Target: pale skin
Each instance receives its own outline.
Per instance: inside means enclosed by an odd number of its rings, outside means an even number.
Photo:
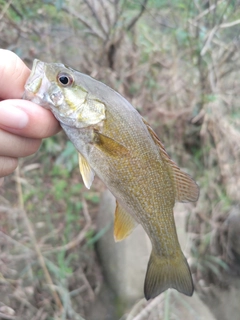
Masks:
[[[36,152],[39,148],[41,144],[41,140],[57,133],[60,129],[59,123],[54,117],[51,112],[29,101],[21,100],[24,90],[24,85],[30,73],[29,69],[19,57],[10,51],[0,49],[0,186],[3,182],[3,178],[13,172],[17,168],[19,158],[28,156]]]

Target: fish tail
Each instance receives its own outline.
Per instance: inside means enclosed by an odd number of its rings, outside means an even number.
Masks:
[[[185,257],[180,249],[174,257],[164,257],[157,255],[153,250],[152,252],[149,261],[145,280],[144,289],[145,298],[148,300],[155,297],[161,293],[169,288],[173,288],[184,294],[188,296],[192,296],[194,289],[192,278],[189,266]]]

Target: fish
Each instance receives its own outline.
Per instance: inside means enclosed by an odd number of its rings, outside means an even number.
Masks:
[[[150,125],[126,99],[113,89],[89,76],[60,63],[47,63],[34,59],[31,73],[25,85],[24,99],[30,100],[51,111],[58,121],[68,137],[77,149],[79,156],[79,168],[85,185],[89,190],[96,174],[116,198],[116,206],[114,222],[114,241],[121,241],[131,234],[140,223],[151,241],[152,249],[147,268],[144,285],[144,295],[147,300],[154,298],[169,288],[173,288],[189,297],[194,293],[194,287],[191,272],[187,261],[181,249],[178,239],[174,218],[173,209],[176,201],[183,202],[197,202],[199,195],[199,188],[196,182],[187,173],[183,172],[169,156],[164,146]]]

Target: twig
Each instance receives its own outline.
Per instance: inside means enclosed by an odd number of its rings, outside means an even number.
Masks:
[[[44,312],[44,308],[40,308],[37,313],[35,317],[34,315],[34,319],[33,317],[32,320],[36,320],[41,319],[42,315]]]
[[[52,230],[52,231],[41,238],[39,242],[41,246],[50,238],[55,236],[63,230],[64,225],[62,225],[64,224],[60,225],[58,229],[56,229]]]
[[[11,255],[9,254],[8,256],[10,260],[11,258],[11,261],[17,261],[22,260],[26,261],[30,259],[34,259],[36,255],[36,252],[32,251],[33,252],[25,253],[26,254]]]
[[[100,4],[104,11],[104,15],[108,26],[108,30],[112,31],[111,30],[111,26],[112,24],[108,10],[105,5],[103,0],[99,0]]]
[[[148,1],[149,0],[144,0],[142,4],[141,3],[141,8],[139,13],[135,16],[126,28],[127,32],[128,31],[134,26],[141,16],[145,10],[146,9],[146,5]]]
[[[142,320],[148,317],[152,310],[161,302],[162,302],[163,299],[161,295],[157,297],[150,302],[137,316],[132,319],[133,320]]]
[[[11,7],[11,5],[13,1],[14,0],[9,0],[5,5],[2,10],[0,14],[0,20],[3,18],[9,7],[10,5]]]
[[[199,113],[191,120],[191,123],[195,124],[205,116],[206,112],[204,109],[201,109]]]
[[[11,319],[16,319],[16,317],[14,316],[8,315],[4,313],[0,312],[0,318],[2,319],[6,319],[9,320],[7,319],[13,320]]]
[[[173,92],[168,93],[163,96],[163,97],[159,99],[157,103],[158,103],[159,106],[163,104],[167,101],[172,98],[173,95],[175,95],[183,89],[186,85],[182,83],[181,82],[177,89],[175,87],[173,91]],[[166,113],[167,115],[168,111],[165,112],[165,111],[159,108],[157,109],[159,112]],[[189,111],[187,107],[185,110],[184,108],[182,112],[181,110],[180,113],[184,112],[184,113]],[[176,81],[178,80],[177,78]],[[179,80],[180,82],[180,79]],[[175,114],[176,116],[176,113]]]
[[[24,19],[24,17],[20,11],[11,3],[11,5],[10,6],[13,11],[22,19]]]
[[[90,23],[88,23],[88,22],[84,17],[80,15],[76,12],[68,9],[68,8],[64,6],[62,9],[64,11],[69,14],[73,16],[77,19],[90,30],[91,34],[103,40],[105,40],[103,36],[104,35],[101,35],[95,28],[94,30]]]
[[[34,251],[29,248],[16,240],[12,238],[6,234],[1,231],[0,232],[0,240],[1,238],[1,237],[5,239],[10,243],[17,246],[20,246],[26,250],[31,252],[34,253]]]
[[[234,26],[238,24],[240,24],[240,19],[236,20],[232,22],[226,23],[221,24],[220,27],[221,28],[228,28]]]
[[[48,254],[50,253],[62,251],[66,251],[71,249],[79,245],[85,238],[87,232],[91,226],[91,219],[88,211],[87,204],[84,198],[82,199],[83,207],[83,213],[86,221],[86,225],[84,227],[80,232],[77,237],[65,245],[54,248],[50,250],[44,252],[44,254]]]
[[[200,53],[201,56],[204,56],[210,46],[212,40],[214,36],[219,28],[219,25],[216,25],[210,32],[203,48],[202,49]]]
[[[134,317],[140,313],[138,312],[140,312],[145,308],[148,303],[145,298],[140,299],[142,300],[137,301],[131,309],[128,315],[124,315],[120,320],[124,319],[125,320],[133,320],[133,316]]]
[[[214,222],[209,218],[202,213],[198,212],[197,211],[196,215],[205,222],[206,222],[210,225],[211,225],[213,229],[219,229],[220,226]]]
[[[14,292],[11,296],[15,298],[18,301],[24,306],[31,310],[31,311],[35,313],[36,311],[37,313],[37,308],[31,303],[29,302],[27,297],[24,294],[24,297],[19,295],[17,294],[19,293]]]
[[[198,16],[194,18],[194,22],[195,20],[196,22],[209,13],[213,10],[216,9],[217,6],[223,2],[223,0],[218,1],[216,4],[211,5],[208,9],[207,9],[201,12]]]
[[[114,1],[114,18],[113,20],[114,22],[111,29],[114,30],[116,28],[119,18],[122,14],[124,5],[124,0],[121,7],[119,9],[119,1]]]
[[[7,206],[4,206],[0,205],[0,212],[8,214],[14,214],[18,215],[20,211],[19,209],[14,209]],[[0,200],[2,200],[1,198]]]
[[[104,27],[99,18],[96,11],[95,12],[95,8],[90,4],[88,0],[83,0],[88,7],[96,21],[98,25],[105,35],[107,36],[107,32]]]
[[[37,243],[32,225],[28,218],[27,214],[24,208],[24,206],[22,188],[20,181],[20,175],[19,168],[18,166],[15,172],[16,178],[16,182],[18,197],[20,209],[21,209],[23,218],[25,222],[27,229],[35,250],[40,264],[43,270],[46,281],[50,288],[54,288],[54,285],[51,277],[46,266],[44,258]],[[56,304],[59,310],[61,311],[63,307],[62,306],[60,299],[56,291],[57,290],[51,290],[52,294]]]
[[[88,288],[86,284],[85,284],[80,287],[71,291],[72,292],[69,292],[70,297],[74,297],[78,295],[83,292]]]
[[[82,272],[81,276],[80,276],[83,281],[85,286],[86,286],[87,290],[88,290],[89,296],[90,301],[93,301],[95,297],[94,291],[93,290],[91,286],[84,273]]]

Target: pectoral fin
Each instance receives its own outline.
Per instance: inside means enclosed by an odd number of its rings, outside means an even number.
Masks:
[[[79,153],[78,155],[79,157],[79,166],[80,172],[82,176],[83,181],[86,187],[86,188],[90,189],[92,182],[93,182],[95,173],[94,172],[91,168],[89,164],[85,158]]]
[[[131,233],[135,228],[138,224],[132,217],[130,214],[129,214],[116,202],[115,218],[114,225],[114,237],[116,242],[120,241],[124,239],[129,235],[131,234]]]
[[[96,130],[94,132],[94,138],[93,142],[95,146],[103,152],[109,155],[110,156],[116,157],[117,156],[126,156],[128,153],[128,149],[118,142],[111,138],[107,136],[102,134]]]
[[[143,119],[143,121],[147,128],[152,138],[156,144],[159,148],[162,157],[165,162],[168,166],[170,174],[174,183],[175,193],[175,197],[176,201],[183,202],[194,202],[198,200],[199,194],[199,188],[195,181],[187,174],[180,170],[180,168],[176,165],[174,161],[171,160],[164,147],[164,146],[156,134],[147,122]]]

